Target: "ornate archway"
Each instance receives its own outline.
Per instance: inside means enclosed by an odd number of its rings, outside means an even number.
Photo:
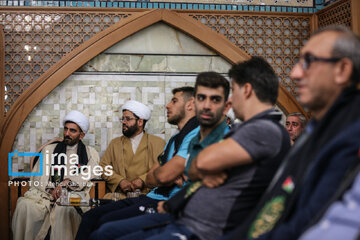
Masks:
[[[0,201],[0,205],[4,206],[8,206],[8,192],[7,155],[11,150],[16,136],[25,119],[38,103],[43,99],[56,87],[80,67],[99,54],[116,43],[137,32],[149,26],[161,21],[189,35],[216,52],[229,62],[234,63],[248,59],[250,56],[238,48],[223,36],[215,32],[186,15],[168,10],[160,9],[158,10],[146,11],[128,18],[95,35],[95,36],[68,54],[55,64],[32,84],[17,100],[7,115],[1,130],[2,136],[0,147],[0,154],[1,158],[0,165],[0,190],[4,197]],[[299,111],[304,112],[293,97],[280,85],[278,105],[285,112]],[[2,208],[0,214],[6,219],[6,223],[1,225],[7,233],[8,225],[8,212],[7,208]]]

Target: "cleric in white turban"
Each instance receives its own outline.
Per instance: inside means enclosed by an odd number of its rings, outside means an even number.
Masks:
[[[121,123],[123,136],[117,137],[111,141],[101,159],[100,166],[104,167],[109,166],[113,166],[113,173],[111,176],[103,175],[102,177],[106,182],[106,187],[108,192],[103,198],[112,199],[119,194],[121,199],[126,198],[129,191],[134,191],[138,188],[145,195],[149,190],[145,183],[146,176],[154,164],[158,162],[157,158],[162,152],[166,142],[161,138],[147,133],[144,129],[146,122],[150,119],[151,111],[149,107],[137,101],[131,100],[124,103],[121,109],[122,110]],[[83,225],[80,226],[80,239],[88,239],[88,220],[85,220]],[[93,215],[85,216],[87,218]]]
[[[81,129],[84,133],[88,133],[87,132],[89,128],[89,121],[87,117],[79,111],[73,110],[67,114],[63,120],[63,123],[65,127],[65,123],[70,121],[76,123]]]
[[[122,107],[122,111],[126,110],[130,111],[140,118],[140,119],[149,120],[151,116],[151,112],[150,108],[145,105],[144,104],[134,100],[128,100]]]
[[[100,161],[98,152],[92,147],[85,145],[82,140],[89,128],[89,122],[88,118],[78,111],[70,111],[63,120],[63,141],[50,142],[42,148],[41,153],[46,161],[41,161],[33,160],[33,173],[44,172],[40,175],[35,174],[31,176],[30,181],[38,184],[30,184],[30,188],[24,195],[18,199],[12,220],[13,240],[51,239],[54,240],[74,239],[81,221],[81,217],[76,209],[72,207],[59,206],[54,202],[60,202],[62,189],[65,189],[82,193],[82,200],[87,201],[90,199],[89,192],[92,185],[90,179],[95,177],[99,177],[100,173],[96,173],[95,169],[99,170],[98,162]],[[82,208],[81,211],[86,211],[86,208]]]

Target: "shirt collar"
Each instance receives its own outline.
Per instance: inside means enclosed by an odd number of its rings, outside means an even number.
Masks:
[[[229,128],[225,119],[219,124],[200,142],[200,131],[198,134],[196,140],[197,140],[197,144],[199,144],[204,147],[209,145],[212,143],[218,142],[219,140],[223,138],[223,137],[228,130],[229,132]],[[227,128],[227,131],[226,130]]]

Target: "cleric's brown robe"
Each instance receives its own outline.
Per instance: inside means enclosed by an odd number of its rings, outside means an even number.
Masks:
[[[126,179],[129,181],[139,178],[145,182],[146,175],[151,168],[153,164],[157,161],[157,157],[161,154],[165,145],[165,141],[159,137],[145,133],[144,134],[134,155],[129,137],[122,136],[112,140],[101,159],[100,164],[103,168],[108,165],[113,166],[113,170],[114,172],[112,176],[107,176],[103,174],[102,177],[106,182],[108,194],[105,195],[104,198],[111,198],[113,192],[120,192],[118,187],[121,180]],[[144,188],[141,193],[147,193],[150,189]],[[121,199],[126,198],[125,194],[121,193]]]

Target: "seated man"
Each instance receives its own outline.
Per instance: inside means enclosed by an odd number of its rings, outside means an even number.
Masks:
[[[60,196],[60,190],[64,185],[71,190],[85,191],[87,199],[89,197],[88,193],[91,185],[90,180],[92,177],[92,169],[99,163],[99,156],[97,152],[94,148],[85,145],[81,142],[89,128],[89,123],[88,118],[78,111],[71,111],[65,117],[63,121],[64,125],[64,129],[63,133],[64,141],[57,144],[51,144],[47,146],[42,150],[43,156],[43,166],[40,166],[40,160],[34,165],[33,173],[40,172],[40,168],[43,168],[43,176],[31,176],[31,186],[24,196],[18,199],[12,222],[12,226],[13,236],[15,240],[23,240],[44,239],[48,233],[50,227],[50,235],[50,239],[74,239],[76,233],[81,220],[81,217],[73,207],[66,207],[58,206],[54,203]],[[76,173],[71,173],[74,168],[79,170],[84,169],[82,173],[86,173],[86,176]],[[77,159],[76,163],[73,161]]]
[[[186,166],[185,174],[187,174],[188,167],[190,167],[192,159],[193,159],[197,156],[199,152],[208,146],[221,140],[225,134],[229,131],[226,121],[226,113],[231,106],[230,102],[227,101],[230,89],[230,84],[223,76],[215,72],[203,72],[197,76],[195,84],[195,104],[196,116],[200,124],[200,131],[191,141],[189,145],[188,156]],[[113,239],[126,233],[142,229],[143,226],[166,222],[172,218],[167,214],[157,214],[155,219],[153,218],[156,214],[147,214],[132,218],[105,223],[96,231],[92,234],[90,239]],[[186,187],[169,199],[171,200],[185,190],[188,191]]]
[[[263,59],[259,57],[252,57],[251,59],[233,66],[229,73],[232,80],[232,104],[235,116],[244,122],[234,126],[221,142],[213,144],[204,149],[192,162],[189,175],[192,180],[201,180],[204,185],[197,189],[191,196],[179,215],[178,219],[163,227],[149,228],[117,238],[119,239],[172,239],[176,237],[183,239],[201,239],[208,240],[215,239],[230,231],[245,220],[257,203],[268,185],[282,160],[290,147],[289,135],[285,129],[279,122],[282,115],[274,109],[278,91],[278,79],[270,65]],[[189,194],[195,189],[189,188]]]
[[[360,235],[360,163],[360,119],[355,123],[350,126],[334,141],[326,148],[336,148],[336,142],[342,144],[341,148],[338,147],[335,151],[332,151],[331,155],[336,157],[340,160],[357,156],[357,161],[353,168],[349,171],[348,171],[341,184],[336,191],[336,193],[328,203],[324,205],[318,215],[313,217],[311,220],[312,227],[307,230],[300,238],[302,240],[311,240],[324,239],[328,240],[349,239],[359,239]],[[356,155],[351,157],[351,146],[350,142],[358,150]],[[345,148],[343,144],[346,142],[348,144]]]
[[[106,182],[107,189],[108,193],[103,197],[112,199],[112,192],[119,192],[121,200],[122,199],[126,198],[126,193],[138,189],[145,193],[149,192],[144,183],[146,176],[165,146],[165,141],[159,137],[153,135],[147,134],[144,130],[146,123],[151,118],[151,110],[145,105],[139,102],[132,100],[125,103],[122,107],[122,120],[121,118],[123,136],[113,139],[110,143],[101,159],[100,164],[104,169],[107,166],[113,166],[113,175],[107,176],[103,174],[102,177]]]
[[[298,112],[288,114],[286,120],[286,130],[289,132],[291,143],[292,146],[305,129],[307,121],[304,115]]]
[[[163,154],[158,158],[161,163],[156,162],[148,173],[145,182],[147,187],[162,186],[155,188],[145,196],[143,194],[139,197],[126,199],[101,206],[86,212],[83,216],[76,239],[88,239],[92,231],[96,230],[99,226],[107,222],[131,217],[144,214],[147,207],[156,208],[157,203],[161,200],[165,200],[181,189],[176,183],[181,186],[183,181],[181,177],[185,167],[185,161],[190,140],[199,132],[198,123],[195,117],[194,100],[194,87],[182,87],[173,89],[173,96],[170,102],[166,105],[168,121],[170,124],[177,125],[180,132],[172,137],[166,145]]]
[[[311,225],[313,220],[332,199],[346,174],[358,163],[359,135],[353,125],[360,120],[360,77],[360,38],[348,29],[340,26],[330,26],[313,34],[301,50],[301,56],[299,62],[292,68],[291,77],[297,81],[300,103],[312,111],[313,118],[308,124],[304,134],[297,142],[284,160],[284,164],[258,206],[247,222],[226,239],[274,239],[278,240],[297,239]],[[349,130],[349,136],[338,141],[339,136]]]

